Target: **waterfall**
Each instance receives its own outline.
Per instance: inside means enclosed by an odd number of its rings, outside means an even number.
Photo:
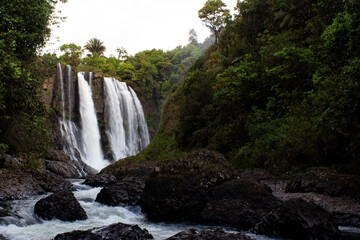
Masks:
[[[66,70],[68,74],[67,75],[68,100],[67,102],[65,93],[66,91],[64,82],[65,80],[63,77],[61,65],[59,62],[57,66],[58,72],[58,79],[60,83],[61,92],[62,112],[62,117],[59,122],[60,128],[61,133],[63,141],[63,149],[70,157],[71,161],[79,162],[81,158],[80,155],[81,154],[79,142],[79,130],[75,123],[71,119],[72,101],[71,96],[71,67],[67,66]],[[66,117],[66,102],[68,103],[69,109],[69,118]],[[81,175],[84,173],[80,168],[79,174]]]
[[[80,110],[82,131],[83,157],[84,162],[97,170],[100,170],[108,164],[104,160],[104,159],[100,143],[100,134],[95,111],[94,103],[92,98],[92,94],[90,86],[86,80],[85,81],[84,73],[78,73],[79,99],[80,97]]]
[[[61,109],[62,113],[59,121],[60,129],[63,141],[63,149],[69,156],[71,161],[78,170],[80,175],[86,174],[86,165],[98,171],[110,163],[104,157],[103,149],[108,148],[101,145],[108,142],[112,151],[106,155],[115,160],[136,154],[148,145],[150,141],[146,122],[141,104],[134,91],[124,83],[112,78],[104,78],[103,90],[105,94],[104,105],[104,117],[106,125],[105,130],[106,134],[101,134],[99,129],[98,122],[93,99],[91,87],[93,79],[93,73],[89,73],[89,77],[88,82],[85,78],[85,73],[77,73],[78,84],[76,88],[71,78],[71,67],[67,65],[65,75],[62,71],[61,64],[58,64],[58,79],[60,83],[61,97]],[[107,138],[107,141],[102,141],[101,136]]]
[[[127,87],[126,83],[120,82],[113,78],[108,78],[104,77],[106,98],[105,107],[106,112],[105,116],[107,124],[107,128],[106,132],[109,139],[114,159],[119,159],[136,154],[149,144],[149,136],[147,126],[141,105],[135,93],[132,89]]]

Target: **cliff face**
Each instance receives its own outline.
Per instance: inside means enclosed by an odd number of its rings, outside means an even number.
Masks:
[[[97,118],[99,122],[104,124],[105,120],[104,119],[105,99],[104,92],[104,83],[103,78],[100,73],[95,73],[91,82],[92,95],[94,103],[95,109],[97,116]]]

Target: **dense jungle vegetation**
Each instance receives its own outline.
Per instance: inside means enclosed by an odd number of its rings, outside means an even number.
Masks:
[[[41,99],[41,80],[45,77],[43,73],[38,71],[37,62],[37,50],[43,46],[50,35],[50,24],[54,24],[62,19],[55,14],[55,6],[58,1],[54,0],[49,1],[43,0],[32,1],[32,0],[15,1],[11,0],[2,0],[0,3],[0,153],[7,152],[26,155],[28,159],[36,159],[44,156],[51,145],[51,140],[46,122],[47,113]]]
[[[351,0],[247,0],[238,2],[236,12],[232,17],[220,0],[208,0],[199,13],[199,17],[212,32],[214,41],[208,49],[211,40],[199,44],[194,30],[189,32],[189,44],[170,51],[150,50],[128,56],[124,48],[118,47],[118,56],[105,57],[102,42],[97,39],[90,40],[84,48],[71,43],[61,46],[62,55],[58,57],[54,54],[38,55],[37,51],[45,42],[49,34],[49,24],[57,20],[53,13],[56,2],[44,0],[32,1],[24,0],[22,5],[10,0],[3,0],[0,4],[0,124],[1,128],[0,149],[13,153],[41,153],[51,145],[46,124],[47,113],[41,102],[40,93],[42,81],[50,75],[55,63],[59,61],[69,64],[78,70],[99,72],[128,82],[138,93],[144,101],[157,101],[163,108],[162,121],[157,135],[148,148],[139,155],[138,159],[157,160],[180,155],[198,148],[208,148],[221,152],[237,167],[265,168],[281,173],[297,171],[310,166],[339,166],[345,170],[356,172],[360,169],[360,108],[360,2]],[[92,53],[84,57],[84,49]]]
[[[215,9],[212,17],[219,19],[209,24],[217,25],[215,30],[221,29],[217,42],[191,66],[183,83],[167,101],[160,133],[142,154],[144,158],[150,159],[163,154],[165,148],[168,155],[172,155],[198,148],[210,148],[221,152],[235,165],[240,168],[248,167],[265,168],[281,173],[297,171],[310,166],[337,166],[343,169],[358,172],[360,165],[359,159],[360,147],[359,123],[360,77],[360,5],[359,1],[293,0],[252,0],[242,1],[237,4],[237,13],[231,18],[219,0],[208,0],[207,10]],[[204,8],[198,12],[200,17]]]

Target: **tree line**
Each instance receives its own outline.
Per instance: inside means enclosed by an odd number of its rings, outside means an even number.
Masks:
[[[234,16],[229,16],[221,0],[209,0],[199,12],[199,16],[213,32],[217,40],[209,50],[192,65],[183,83],[169,101],[179,107],[179,117],[170,142],[172,146],[176,146],[179,152],[186,152],[196,148],[208,148],[220,151],[234,164],[239,167],[264,167],[280,173],[292,172],[313,166],[335,166],[355,172],[360,169],[359,155],[360,151],[360,101],[359,89],[360,63],[359,59],[360,49],[359,44],[360,2],[350,0],[336,0],[332,1],[320,0],[249,0],[238,2]]]

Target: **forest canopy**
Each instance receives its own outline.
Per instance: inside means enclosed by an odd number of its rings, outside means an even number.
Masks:
[[[232,20],[228,19],[225,28],[221,31],[218,44],[209,49],[205,57],[199,58],[188,73],[177,94],[181,96],[177,102],[180,106],[179,121],[175,132],[177,145],[180,151],[189,151],[195,148],[210,148],[224,153],[230,161],[239,167],[264,167],[281,172],[291,171],[311,166],[335,165],[348,166],[359,168],[360,139],[359,110],[359,85],[360,67],[359,62],[360,14],[360,5],[359,1],[289,0],[248,0],[237,3],[237,12]]]

